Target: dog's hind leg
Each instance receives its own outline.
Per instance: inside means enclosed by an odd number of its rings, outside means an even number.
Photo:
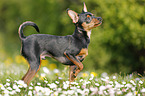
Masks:
[[[41,63],[40,65],[40,58],[36,58],[38,59],[34,59],[33,61],[29,61],[30,66],[27,72],[22,79],[28,86],[30,82],[37,72],[39,71]]]
[[[21,54],[25,57],[29,64],[30,65],[28,71],[27,72],[22,79],[25,83],[27,83],[28,86],[30,82],[37,72],[39,71],[41,63],[40,60],[40,48],[38,42],[37,42],[34,40],[28,40],[24,42],[24,40],[22,44]]]
[[[30,47],[26,47],[22,48],[22,52],[21,50],[23,56],[26,58],[30,66],[29,67],[28,71],[27,72],[22,79],[25,83],[27,83],[28,86],[30,82],[37,72],[39,71],[41,63],[40,65],[41,61],[40,63],[40,50],[39,52],[40,49],[38,45],[37,46],[33,47],[30,48]],[[36,45],[36,43],[34,44]],[[29,50],[27,49],[29,48]]]
[[[28,86],[30,82],[37,72],[39,71],[41,63],[40,65],[40,58],[36,58],[38,59],[33,59],[33,61],[29,61],[30,66],[27,72],[22,79],[25,83],[27,83]]]

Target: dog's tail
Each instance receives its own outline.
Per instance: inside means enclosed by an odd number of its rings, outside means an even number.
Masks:
[[[23,31],[24,27],[28,26],[32,26],[37,30],[35,31],[39,32],[39,28],[38,27],[35,23],[30,21],[28,21],[24,22],[24,23],[20,25],[18,33],[19,33],[19,36],[21,40],[26,38],[26,36],[24,36]]]

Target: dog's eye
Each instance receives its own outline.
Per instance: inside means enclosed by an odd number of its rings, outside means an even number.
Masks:
[[[87,14],[86,23],[90,23],[91,21],[91,17],[92,16],[88,15]]]
[[[87,17],[87,20],[90,20],[91,18],[92,17]]]

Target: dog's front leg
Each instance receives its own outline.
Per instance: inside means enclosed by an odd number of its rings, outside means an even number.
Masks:
[[[77,67],[76,65],[70,65],[69,76],[69,81],[72,82],[73,82],[75,78],[74,74]]]
[[[65,56],[75,65],[77,66],[77,68],[75,66],[70,66],[70,71],[71,73],[70,74],[71,74],[71,78],[70,79],[72,83],[74,77],[75,78],[79,72],[83,69],[83,64],[76,58],[77,57],[69,54],[69,53],[65,52],[64,54],[65,54]],[[72,74],[74,74],[72,75]],[[72,73],[73,72],[73,73]],[[71,79],[72,78],[72,79]]]

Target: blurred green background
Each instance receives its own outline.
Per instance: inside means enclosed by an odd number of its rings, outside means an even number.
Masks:
[[[92,30],[91,41],[89,48],[89,54],[86,58],[84,62],[84,70],[95,70],[98,72],[110,72],[108,73],[120,72],[125,73],[138,72],[143,74],[145,70],[145,8],[144,10],[145,4],[145,0],[0,0],[0,61],[5,63],[12,62],[15,57],[20,54],[20,49],[21,43],[18,35],[18,31],[19,25],[26,21],[32,21],[36,23],[39,27],[42,34],[60,35],[60,36],[73,34],[75,26],[74,25],[69,17],[66,12],[66,9],[69,8],[77,12],[77,13],[81,13],[83,6],[83,2],[85,2],[87,6],[89,12],[91,12],[97,16],[103,18],[103,24]],[[37,34],[33,27],[26,27],[24,33],[27,36],[31,34]],[[60,63],[53,61],[48,57],[48,61],[57,64],[57,66],[60,66]],[[16,58],[19,59],[21,58]]]

